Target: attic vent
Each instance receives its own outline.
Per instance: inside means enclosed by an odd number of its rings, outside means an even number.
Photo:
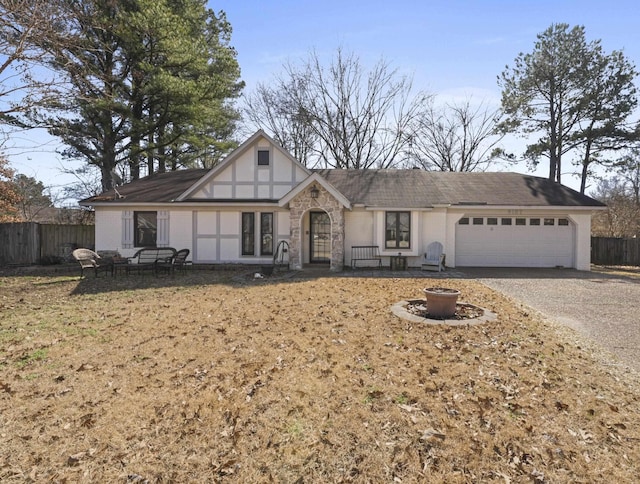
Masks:
[[[257,153],[257,162],[258,166],[268,166],[270,163],[270,151],[268,150],[259,149]]]

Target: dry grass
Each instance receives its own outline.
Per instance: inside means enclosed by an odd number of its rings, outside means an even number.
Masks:
[[[640,266],[599,266],[595,265],[591,268],[596,272],[616,276],[627,277],[632,279],[636,279],[640,278]]]
[[[254,281],[231,272],[196,271],[174,279],[153,277],[85,278],[57,274],[0,276],[0,481],[25,482],[449,482],[631,482],[639,475],[640,449],[640,392],[633,375],[612,364],[570,332],[542,320],[477,282],[465,280],[438,280],[438,284],[461,289],[465,301],[496,311],[498,321],[472,327],[423,326],[394,317],[388,309],[394,301],[420,296],[420,289],[434,283],[426,279],[357,278],[276,278]]]

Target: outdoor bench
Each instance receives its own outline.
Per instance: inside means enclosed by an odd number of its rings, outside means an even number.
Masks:
[[[351,267],[355,269],[358,261],[372,261],[377,262],[378,268],[382,268],[382,259],[380,255],[378,246],[352,246],[351,251]]]
[[[137,270],[139,273],[145,270],[152,270],[157,273],[158,265],[170,261],[176,256],[176,251],[174,248],[166,247],[146,247],[138,250],[132,257],[128,258],[127,273],[128,273],[132,270]]]

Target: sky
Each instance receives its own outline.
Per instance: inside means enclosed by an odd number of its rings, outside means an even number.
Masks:
[[[322,58],[330,59],[338,48],[354,53],[365,66],[372,66],[382,58],[400,73],[412,76],[414,89],[435,94],[440,101],[471,99],[497,107],[501,101],[497,78],[521,52],[531,52],[537,35],[554,23],[585,26],[587,41],[600,39],[606,53],[621,49],[629,60],[640,66],[640,11],[635,1],[549,0],[492,0],[464,1],[402,0],[386,1],[336,0],[306,1],[210,0],[209,7],[217,12],[223,10],[233,29],[231,44],[236,50],[247,94],[259,83],[267,83],[280,73],[285,62],[296,62],[307,57],[312,49]],[[16,170],[55,188],[74,180],[61,174],[61,167],[71,165],[55,152],[59,147],[43,133],[32,132],[13,142],[22,149],[9,155],[10,164]],[[509,139],[504,142],[507,149],[519,150],[525,145],[523,140]],[[579,188],[579,179],[565,175],[562,182],[573,188]],[[534,174],[546,177],[548,168],[543,164]],[[37,145],[47,142],[44,149],[28,151],[29,144]],[[526,165],[515,165],[510,171],[527,172]]]

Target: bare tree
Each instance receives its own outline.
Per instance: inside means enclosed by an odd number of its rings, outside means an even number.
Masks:
[[[17,116],[34,107],[34,92],[47,93],[49,87],[54,84],[54,76],[44,68],[49,55],[42,50],[33,47],[43,38],[55,39],[53,34],[58,26],[61,14],[55,3],[49,0],[1,0],[0,5],[0,118],[6,123],[22,125],[24,121]],[[40,66],[36,76],[33,71],[35,65]]]
[[[425,170],[465,172],[486,170],[494,160],[497,146],[504,135],[496,134],[496,124],[499,116],[498,111],[489,109],[484,102],[474,106],[470,98],[463,102],[446,104],[442,107],[437,107],[433,101],[429,103],[418,118],[415,129],[411,136],[411,151],[410,162],[417,163]]]
[[[421,94],[411,99],[412,84],[410,78],[402,76],[385,61],[380,59],[368,72],[354,54],[347,54],[340,49],[328,65],[323,64],[315,50],[300,65],[289,63],[284,66],[284,74],[276,80],[273,89],[262,86],[247,99],[245,111],[252,110],[257,114],[247,116],[248,121],[273,134],[283,146],[296,149],[307,166],[362,169],[371,168],[386,168],[398,165],[408,145],[407,134],[426,96]]]
[[[254,91],[245,97],[242,112],[247,128],[253,131],[257,128],[262,129],[272,134],[275,140],[298,160],[305,164],[311,160],[315,145],[318,139],[309,121],[293,102],[289,94],[296,87],[294,80],[286,80],[279,78],[273,86],[261,82]]]
[[[600,211],[594,214],[592,222],[592,235],[607,237],[636,237],[640,235],[640,206],[636,203],[624,179],[616,176],[600,179],[595,190],[589,195],[607,204],[606,210]]]
[[[631,197],[634,203],[638,208],[640,213],[640,147],[636,147],[631,149],[623,156],[619,159],[615,165],[618,175],[622,179],[626,193]]]

